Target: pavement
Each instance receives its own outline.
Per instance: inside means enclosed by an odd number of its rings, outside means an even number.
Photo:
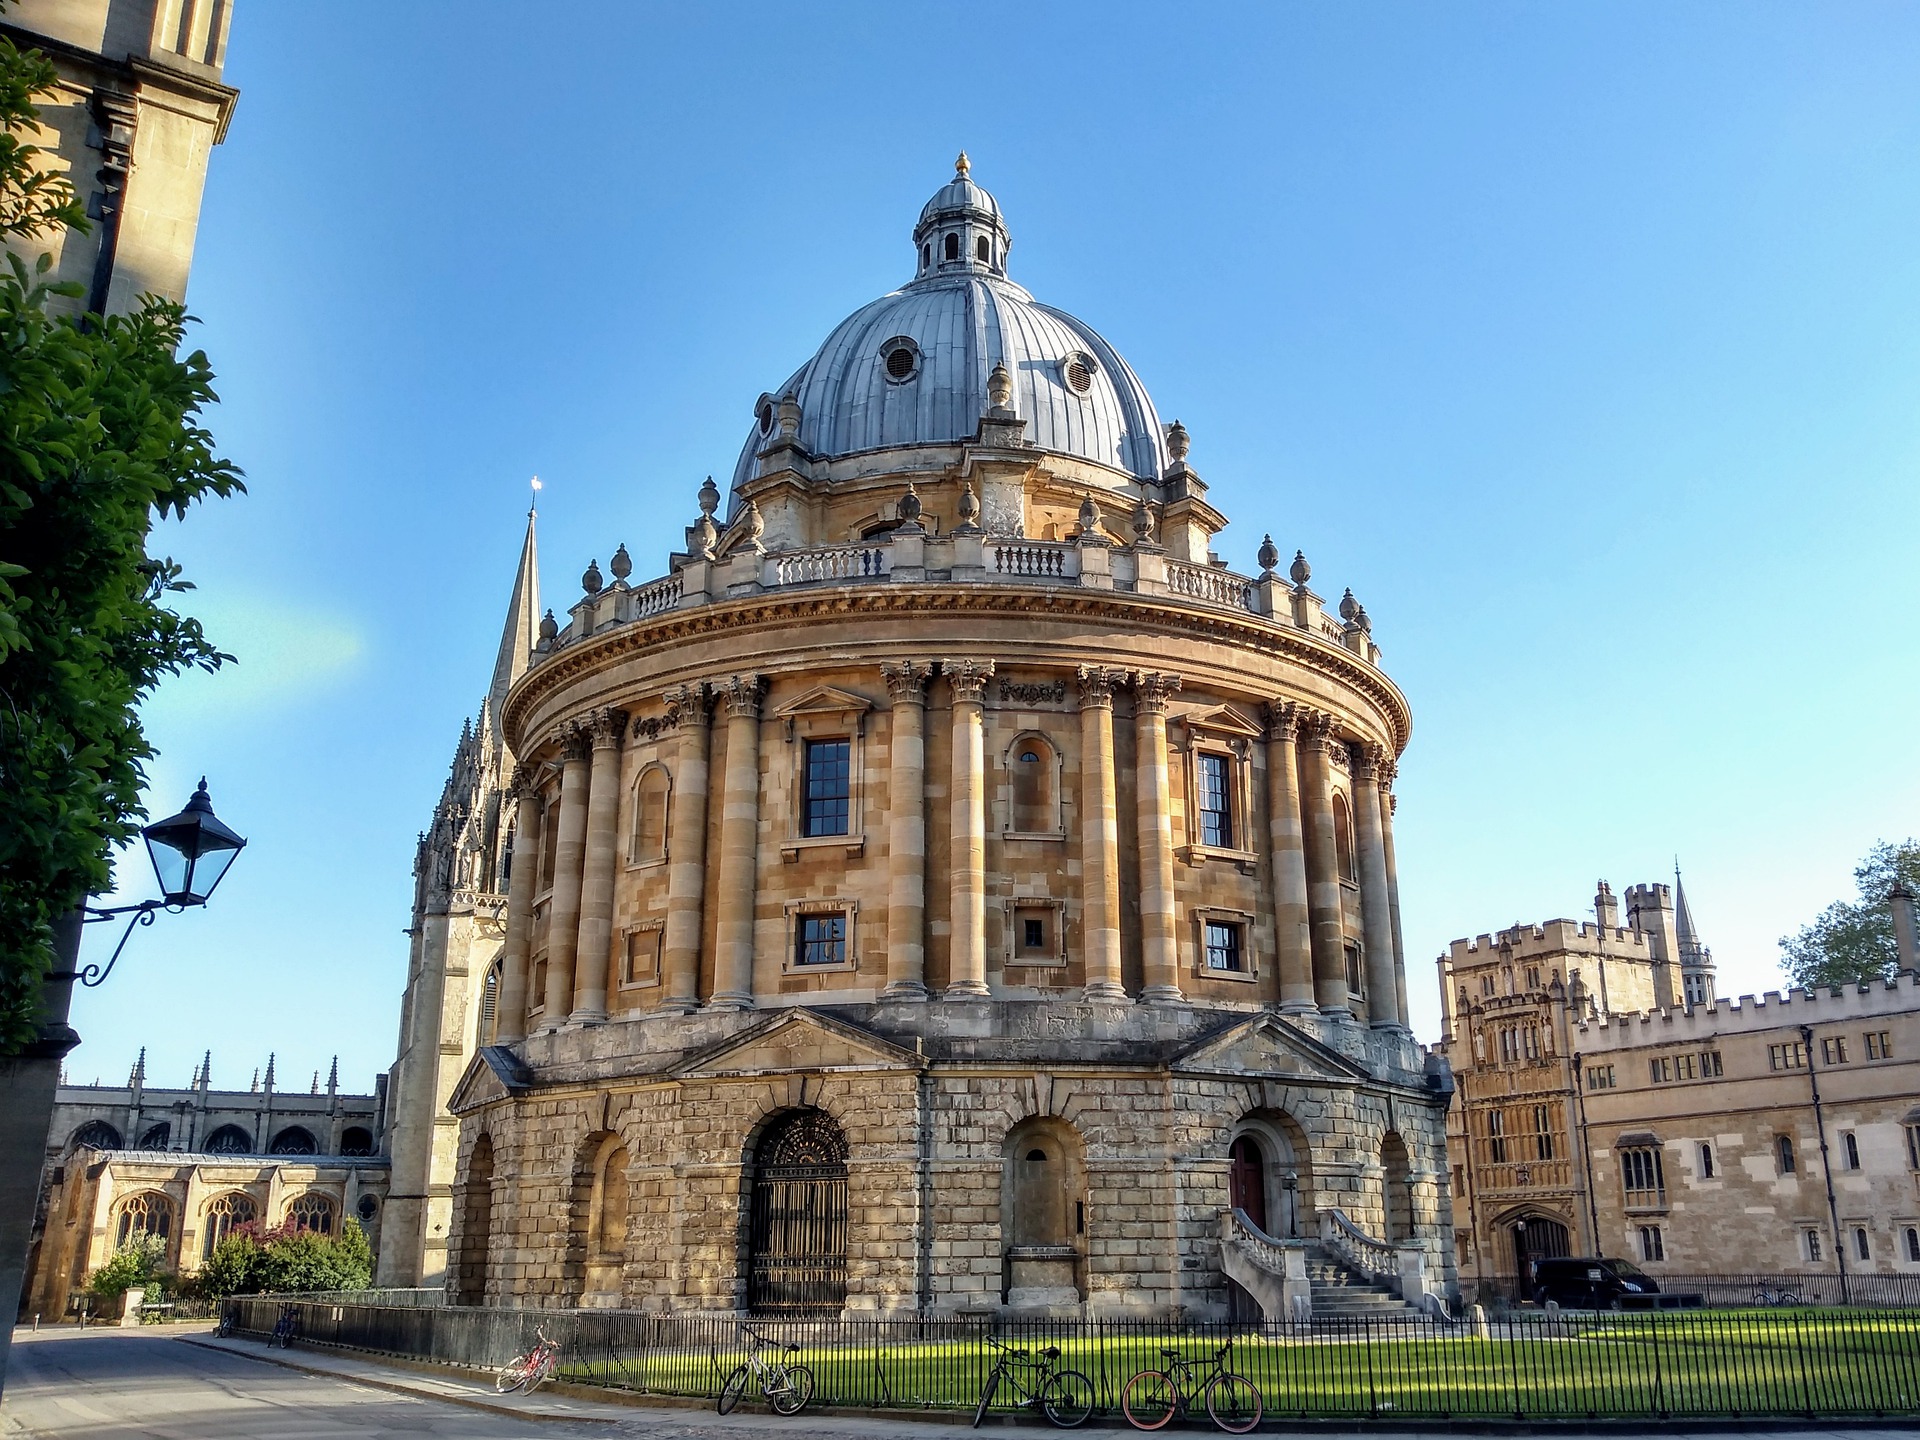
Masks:
[[[16,1331],[0,1418],[0,1436],[63,1440],[117,1440],[127,1436],[160,1440],[490,1440],[577,1440],[644,1435],[661,1440],[781,1440],[782,1434],[814,1440],[959,1440],[955,1421],[810,1414],[790,1419],[745,1411],[721,1418],[711,1410],[651,1399],[603,1400],[578,1387],[544,1388],[531,1396],[499,1396],[489,1380],[307,1348],[271,1352],[258,1342],[215,1338],[209,1329],[179,1327],[129,1330],[58,1328]],[[1920,1436],[1920,1427],[1857,1427],[1802,1424],[1739,1429],[1756,1440],[1882,1440],[1893,1434]],[[1488,1434],[1492,1427],[1387,1428],[1351,1425],[1300,1429],[1394,1440],[1457,1429]],[[1652,1440],[1688,1426],[1593,1427],[1622,1440]],[[1094,1424],[1076,1433],[1090,1440],[1130,1440],[1139,1432]],[[1020,1426],[1017,1433],[1036,1436],[1049,1428]]]

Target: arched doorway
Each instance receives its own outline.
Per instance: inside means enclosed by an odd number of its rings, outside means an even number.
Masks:
[[[1524,1297],[1530,1293],[1532,1282],[1531,1265],[1536,1260],[1565,1257],[1570,1253],[1570,1232],[1566,1225],[1555,1219],[1535,1214],[1526,1214],[1508,1222],[1514,1261],[1514,1271],[1520,1294]]]
[[[1250,1112],[1239,1121],[1228,1151],[1230,1204],[1241,1210],[1268,1235],[1281,1240],[1302,1238],[1312,1221],[1307,1210],[1306,1183],[1300,1159],[1305,1152],[1305,1138],[1292,1118],[1279,1111]]]
[[[844,1306],[847,1286],[848,1151],[844,1135],[833,1118],[817,1108],[804,1108],[779,1115],[766,1126],[756,1146],[749,1202],[747,1304],[751,1312],[765,1314],[835,1313]]]
[[[1245,1213],[1255,1226],[1264,1231],[1268,1230],[1265,1163],[1258,1144],[1252,1136],[1243,1134],[1234,1141],[1230,1149],[1230,1204]]]
[[[1412,1198],[1410,1157],[1405,1143],[1397,1133],[1390,1131],[1383,1137],[1380,1155],[1382,1173],[1385,1240],[1392,1245],[1414,1239],[1414,1222]]]
[[[494,1165],[493,1145],[489,1136],[483,1134],[475,1142],[469,1162],[466,1183],[461,1201],[461,1223],[456,1262],[452,1268],[452,1302],[457,1305],[479,1305],[484,1303],[487,1259],[491,1244],[492,1196]]]

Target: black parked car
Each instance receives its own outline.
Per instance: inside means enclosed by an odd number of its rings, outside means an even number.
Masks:
[[[1565,1257],[1535,1260],[1529,1265],[1532,1300],[1543,1306],[1551,1300],[1564,1308],[1602,1309],[1655,1308],[1660,1288],[1655,1280],[1626,1259],[1594,1257]]]

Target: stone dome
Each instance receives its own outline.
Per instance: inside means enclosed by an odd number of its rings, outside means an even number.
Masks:
[[[831,460],[872,451],[950,445],[970,440],[990,407],[987,379],[996,365],[1004,365],[1012,380],[1011,410],[1026,423],[1024,438],[1033,447],[1090,461],[1119,472],[1117,477],[1158,482],[1169,464],[1163,431],[1150,396],[1125,360],[1089,324],[1038,301],[1004,274],[1009,235],[994,197],[972,181],[964,154],[953,179],[926,204],[915,229],[916,279],[860,309],[835,328],[815,356],[776,391],[762,396],[734,474],[735,495],[756,473],[756,456],[777,436],[778,400],[791,394],[800,406],[799,445],[817,459]]]

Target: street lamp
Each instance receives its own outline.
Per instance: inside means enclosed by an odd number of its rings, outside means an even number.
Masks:
[[[131,914],[127,929],[105,967],[96,965],[50,974],[49,980],[75,980],[90,988],[103,984],[136,926],[152,925],[156,912],[164,909],[175,913],[205,904],[247,841],[214,815],[204,776],[181,812],[144,827],[142,833],[163,897],[120,907],[84,907],[87,924]]]

